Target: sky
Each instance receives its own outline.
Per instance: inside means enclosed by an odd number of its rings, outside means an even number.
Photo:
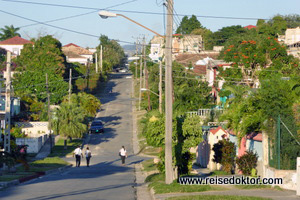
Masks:
[[[7,25],[11,25],[21,28],[19,32],[23,38],[28,39],[50,34],[59,40],[64,45],[69,43],[73,43],[83,47],[96,47],[99,43],[99,38],[100,34],[108,36],[111,39],[119,40],[121,45],[130,44],[134,44],[137,38],[142,38],[144,34],[148,42],[152,38],[154,34],[122,17],[118,17],[105,19],[100,18],[98,14],[99,10],[107,10],[111,12],[122,14],[161,34],[165,34],[165,17],[166,9],[162,4],[166,1],[162,0],[62,0],[0,0],[0,29]],[[292,14],[300,14],[300,0],[194,0],[174,0],[174,8],[175,12],[174,21],[174,32],[184,15],[196,15],[203,26],[215,32],[223,27],[234,25],[239,25],[243,26],[252,25],[256,25],[257,19],[268,19],[277,14],[285,15]],[[234,19],[228,19],[227,17],[236,18]]]

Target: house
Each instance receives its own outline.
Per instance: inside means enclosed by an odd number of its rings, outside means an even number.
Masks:
[[[0,41],[0,48],[2,48],[6,50],[6,51],[10,51],[15,56],[19,56],[21,54],[21,50],[22,50],[25,44],[29,43],[33,44],[34,43],[30,41],[22,38],[18,36],[15,36],[15,37],[7,39],[8,40]]]
[[[87,63],[92,61],[93,59],[93,52],[90,51],[75,44],[71,43],[68,44],[63,46],[62,49],[62,50],[66,56],[67,62],[73,63],[77,62],[84,65],[87,65]]]
[[[236,134],[231,131],[227,131],[229,132],[229,140],[235,144],[237,155],[239,157],[245,154],[247,150],[248,151],[251,151],[257,154],[258,156],[257,170],[259,175],[262,175],[263,157],[263,150],[262,137],[262,133],[254,132],[249,134],[241,139],[240,144],[239,146],[238,143],[238,139],[236,135]]]
[[[288,47],[287,51],[289,55],[294,55],[292,56],[300,58],[300,27],[296,27],[298,28],[288,29],[287,29],[285,33],[284,42],[287,46]]]
[[[173,59],[175,59],[175,56],[182,53],[189,54],[195,54],[200,53],[203,48],[203,43],[202,36],[200,35],[191,35],[173,34],[172,43],[172,51]],[[159,36],[154,36],[152,40],[150,41],[151,45],[149,57],[154,61],[158,61],[164,54],[165,39],[163,37]]]
[[[221,127],[219,125],[219,127],[212,129],[211,129],[203,136],[204,141],[199,144],[198,147],[197,153],[198,153],[197,161],[202,167],[206,167],[210,169],[212,171],[219,169],[220,169],[221,166],[213,161],[214,157],[214,153],[213,148],[214,144],[218,143],[220,140],[224,139],[229,138],[229,133]]]
[[[194,66],[193,70],[195,74],[205,77],[205,79],[208,83],[208,86],[212,87],[212,91],[211,92],[212,96],[216,99],[218,104],[220,101],[220,99],[218,95],[218,91],[223,88],[222,87],[225,82],[224,80],[217,80],[217,76],[219,73],[218,69],[221,68],[225,69],[231,67],[231,63],[228,63],[222,60],[214,60],[213,58],[207,57],[205,58],[197,61]]]

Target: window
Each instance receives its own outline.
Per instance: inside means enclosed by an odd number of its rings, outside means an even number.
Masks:
[[[17,48],[13,48],[13,51],[12,52],[17,55],[19,55],[19,49]]]

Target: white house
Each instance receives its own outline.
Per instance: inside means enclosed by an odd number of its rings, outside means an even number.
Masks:
[[[28,43],[32,43],[32,44],[34,43],[30,41],[22,38],[18,36],[15,36],[15,37],[2,41],[0,41],[0,48],[2,48],[8,51],[12,52],[13,55],[17,56],[21,54],[21,50],[23,49],[24,45]]]
[[[207,135],[204,139],[204,141],[199,144],[198,147],[198,156],[197,161],[202,167],[206,167],[210,169],[211,171],[218,170],[219,170],[221,166],[213,161],[214,155],[213,146],[221,140],[225,138],[229,138],[229,133],[222,128],[223,127],[219,127],[215,129],[210,129],[210,130]]]
[[[90,51],[75,44],[71,43],[68,44],[62,47],[62,50],[66,56],[68,62],[72,63],[77,62],[84,65],[88,65],[87,64],[89,60],[91,62],[93,59],[93,52]]]

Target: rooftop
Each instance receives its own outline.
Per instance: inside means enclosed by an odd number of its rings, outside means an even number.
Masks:
[[[15,36],[15,37],[7,39],[8,40],[0,41],[0,45],[23,45],[28,43],[32,43],[32,44],[34,43],[30,41],[22,38],[18,36]]]

